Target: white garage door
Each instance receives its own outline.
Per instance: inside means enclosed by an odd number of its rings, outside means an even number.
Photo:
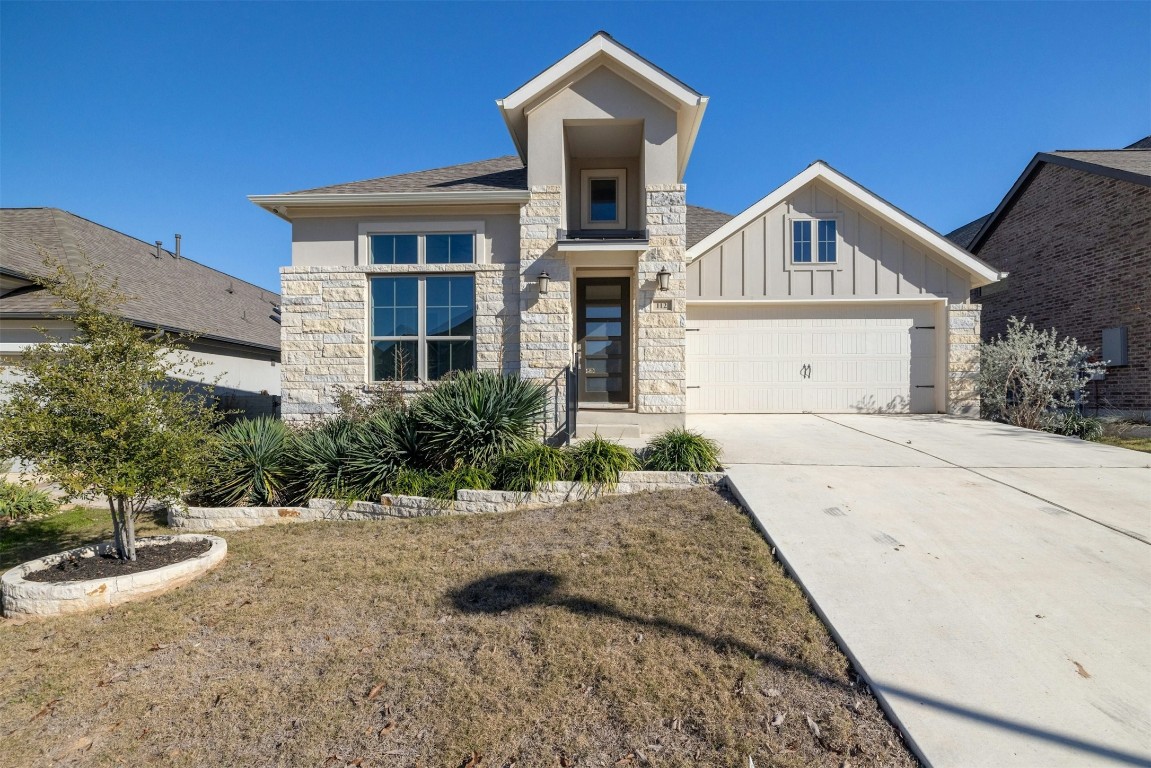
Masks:
[[[688,305],[687,361],[688,411],[697,413],[878,412],[936,412],[936,326],[934,305],[899,305],[828,304],[802,305]]]

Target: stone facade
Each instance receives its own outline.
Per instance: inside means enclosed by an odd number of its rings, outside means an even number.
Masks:
[[[1106,379],[1098,383],[1099,405],[1125,411],[1151,410],[1151,187],[1045,162],[979,248],[976,255],[1010,275],[1004,283],[982,289],[979,299],[983,306],[982,336],[986,341],[1005,332],[1009,317],[1025,318],[1041,329],[1052,328],[1096,351],[1101,351],[1103,329],[1126,326],[1128,330],[1128,366],[1108,368]],[[1096,389],[1094,383],[1086,389],[1090,405]]]
[[[515,265],[498,264],[445,264],[435,265],[294,266],[281,268],[282,302],[281,314],[282,334],[282,418],[291,423],[335,414],[339,388],[364,388],[369,383],[369,279],[373,275],[468,273],[475,276],[476,293],[477,365],[480,369],[514,371],[518,363],[515,356],[519,317],[507,305],[508,286],[515,284]],[[422,385],[412,384],[407,389],[420,389]]]
[[[557,230],[562,226],[563,206],[560,186],[531,187],[529,202],[521,208],[519,281],[519,356],[521,377],[529,379],[554,379],[572,362],[572,309],[573,291],[571,269],[565,257],[556,250]],[[544,272],[549,273],[550,283],[547,294],[539,294],[538,275]]]
[[[636,410],[640,413],[683,414],[686,410],[686,186],[681,185],[648,185],[646,189],[646,219],[650,247],[639,258],[637,280],[636,388],[637,396]],[[657,273],[665,268],[671,273],[668,292],[658,292]],[[670,310],[656,310],[656,300],[670,302]]]
[[[980,402],[975,389],[979,371],[979,356],[981,307],[976,304],[961,304],[947,305],[947,411],[950,415],[978,417],[980,413]]]

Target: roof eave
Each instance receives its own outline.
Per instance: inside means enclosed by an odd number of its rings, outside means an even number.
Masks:
[[[529,201],[528,190],[472,190],[449,192],[400,192],[378,193],[306,193],[247,196],[251,202],[286,220],[290,220],[290,211],[294,208],[318,208],[360,206],[387,206],[441,204],[522,204]]]
[[[170,333],[192,336],[192,341],[201,339],[227,343],[239,346],[281,353],[281,347],[209,333],[200,333],[179,327],[128,317],[123,317],[132,324],[142,328],[160,330]],[[28,320],[66,319],[76,315],[75,310],[65,309],[55,309],[49,312],[13,311],[0,310],[0,318]]]

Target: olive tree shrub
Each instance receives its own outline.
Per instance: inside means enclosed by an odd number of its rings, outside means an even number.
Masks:
[[[1070,337],[1059,339],[1055,330],[1040,331],[1027,321],[1011,317],[1005,334],[981,345],[980,368],[977,385],[984,417],[1032,429],[1043,429],[1059,410],[1075,407],[1085,385],[1093,373],[1102,370],[1104,363],[1090,361],[1093,352]]]
[[[76,329],[72,343],[50,341],[26,347],[17,366],[21,377],[3,385],[5,401],[0,404],[0,458],[19,458],[34,464],[37,473],[60,485],[71,498],[105,498],[111,514],[116,548],[121,559],[136,560],[135,520],[150,501],[178,497],[199,477],[210,453],[214,428],[221,418],[212,401],[209,389],[173,385],[172,376],[198,381],[202,363],[187,354],[184,340],[163,332],[142,329],[106,311],[125,300],[113,284],[102,283],[99,268],[88,264],[80,275],[49,261],[50,276],[37,282],[59,298],[62,314]]]

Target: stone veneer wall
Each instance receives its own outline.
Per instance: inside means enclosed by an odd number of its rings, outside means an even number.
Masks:
[[[979,369],[980,322],[981,305],[967,303],[947,305],[947,349],[948,357],[947,380],[947,412],[952,415],[978,417],[980,412],[980,402],[975,390]]]
[[[281,415],[286,422],[297,422],[336,413],[337,386],[361,388],[369,385],[369,276],[376,275],[474,273],[476,284],[477,365],[481,369],[514,371],[518,364],[515,355],[519,318],[514,310],[509,311],[509,286],[514,286],[515,264],[427,265],[298,266],[281,268],[282,305],[281,320],[282,353],[281,372],[282,392]]]
[[[519,338],[520,372],[525,379],[552,379],[572,362],[572,304],[573,298],[571,270],[565,257],[556,250],[557,231],[562,225],[563,209],[559,185],[531,187],[530,200],[521,210],[519,279],[520,299]],[[547,295],[539,294],[537,278],[541,272],[549,273],[550,284]]]
[[[647,185],[646,190],[646,221],[650,248],[639,257],[637,282],[638,317],[637,322],[637,411],[643,413],[686,414],[686,185]],[[665,268],[671,273],[668,292],[658,292],[657,273]],[[654,301],[671,301],[671,309],[655,311]]]

